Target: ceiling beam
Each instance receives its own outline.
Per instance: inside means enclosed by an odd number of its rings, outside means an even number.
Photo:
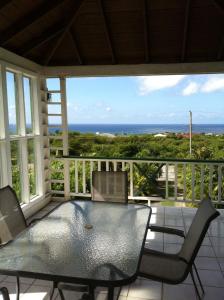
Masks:
[[[84,1],[85,0],[77,0],[74,2],[74,6],[71,9],[71,13],[69,17],[67,19],[68,21],[62,33],[60,33],[58,38],[56,42],[53,46],[46,58],[44,62],[44,65],[47,65],[50,61],[54,55],[57,49],[60,45],[63,39],[70,29],[75,20],[75,19],[80,8]]]
[[[112,41],[111,34],[107,18],[105,12],[104,6],[103,5],[102,0],[98,0],[98,4],[100,11],[101,16],[103,20],[104,28],[105,33],[108,45],[109,46],[112,58],[112,63],[115,64],[117,63],[117,59],[116,58],[114,46]]]
[[[0,10],[4,8],[4,7],[12,2],[12,0],[0,0]]]
[[[222,36],[220,44],[217,52],[217,56],[216,58],[218,61],[222,59],[223,55],[224,47],[224,36]],[[224,16],[224,3],[218,0],[214,0],[214,3],[217,8],[218,8],[219,12],[223,14]]]
[[[143,0],[143,13],[144,29],[144,35],[145,51],[145,62],[148,63],[150,59],[149,46],[149,24],[148,7],[148,0]]]
[[[41,34],[37,37],[28,41],[26,44],[21,46],[19,53],[23,56],[25,56],[34,49],[44,44],[52,39],[62,32],[65,28],[65,24],[62,24],[62,22],[60,22],[56,24],[47,29]]]
[[[80,65],[83,65],[83,60],[81,55],[80,50],[78,46],[78,44],[74,33],[70,30],[68,31],[70,32],[68,32],[70,36],[73,43],[73,44],[76,54],[78,60]]]
[[[213,0],[215,5],[219,10],[223,15],[224,13],[224,4],[222,0],[221,1],[219,0]]]
[[[59,5],[65,1],[63,0],[55,0],[53,1],[46,1],[37,7],[31,12],[30,12],[15,22],[5,30],[1,32],[0,33],[0,45],[2,46],[4,45],[15,36],[23,31],[34,23],[42,17],[47,14],[54,9]]]
[[[218,51],[217,56],[217,60],[219,60],[217,61],[222,60],[224,48],[224,37],[222,37]]]
[[[188,34],[189,22],[190,6],[190,4],[191,0],[186,0],[185,13],[184,19],[184,23],[183,40],[182,45],[181,58],[181,62],[184,62],[186,57],[187,41]]]

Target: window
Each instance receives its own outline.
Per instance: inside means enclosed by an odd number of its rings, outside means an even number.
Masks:
[[[42,191],[42,177],[37,175],[40,173],[42,164],[40,152],[40,139],[38,103],[38,78],[33,74],[23,74],[20,70],[5,67],[0,64],[0,128],[0,186],[10,184],[16,192],[21,204],[28,203],[35,197],[41,195]]]

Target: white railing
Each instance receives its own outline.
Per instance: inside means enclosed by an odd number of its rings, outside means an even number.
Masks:
[[[63,195],[68,198],[74,196],[91,197],[91,184],[92,180],[91,175],[93,170],[103,170],[110,171],[125,170],[128,172],[129,190],[129,199],[142,200],[196,202],[208,197],[217,203],[224,203],[224,161],[198,161],[194,160],[150,159],[99,158],[90,157],[64,157],[60,158],[53,158],[51,161],[51,192],[55,195]]]

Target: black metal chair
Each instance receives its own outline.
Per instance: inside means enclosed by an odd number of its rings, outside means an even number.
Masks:
[[[119,202],[123,203],[127,203],[128,201],[128,185],[127,172],[125,171],[93,171],[92,174],[92,200],[97,201]]]
[[[0,292],[3,298],[3,300],[10,300],[8,289],[5,287],[1,287],[0,290]]]
[[[102,201],[113,202],[128,203],[128,188],[127,171],[92,171],[92,201]],[[94,292],[94,287],[68,284],[64,283],[58,283],[58,287],[60,295],[62,300],[64,300],[63,290],[77,291],[84,293],[81,299],[86,299],[91,298]]]
[[[0,248],[4,247],[14,239],[20,233],[33,223],[42,219],[33,219],[31,223],[28,225],[25,218],[22,210],[17,196],[14,190],[9,185],[0,189]],[[20,281],[18,275],[16,278],[16,286],[17,294],[16,299],[19,300],[20,292]],[[54,283],[52,292],[51,296],[52,298],[54,289],[58,284]]]
[[[188,232],[185,237],[185,233],[181,230],[156,226],[151,226],[149,227],[152,231],[178,235],[184,238],[184,241],[180,250],[177,254],[170,254],[144,248],[144,253],[142,257],[139,273],[140,276],[153,280],[171,284],[178,284],[184,281],[190,273],[195,289],[196,293],[199,299],[202,299],[198,289],[193,271],[195,271],[195,273],[202,291],[202,296],[204,293],[204,289],[195,264],[194,261],[197,254],[212,220],[219,216],[219,212],[214,208],[210,200],[203,200],[200,205],[193,220]]]

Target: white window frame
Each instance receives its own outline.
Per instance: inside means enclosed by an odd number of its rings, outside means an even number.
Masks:
[[[21,179],[21,193],[22,207],[27,208],[33,205],[35,201],[43,199],[43,181],[43,169],[42,148],[41,119],[40,105],[39,74],[13,65],[3,61],[0,61],[0,139],[0,168],[1,172],[0,181],[0,187],[8,185],[12,185],[11,158],[10,141],[18,141],[20,151],[19,152],[20,169]],[[16,98],[18,106],[18,120],[17,125],[19,130],[16,135],[9,135],[8,105],[7,94],[7,89],[6,72],[11,72],[15,74],[17,83],[16,90]],[[32,139],[34,141],[35,155],[35,162],[36,196],[30,199],[28,171],[28,152],[27,145],[28,139]],[[32,103],[32,119],[33,129],[31,134],[26,134],[26,127],[24,95],[23,78],[24,77],[30,78],[30,96]]]

